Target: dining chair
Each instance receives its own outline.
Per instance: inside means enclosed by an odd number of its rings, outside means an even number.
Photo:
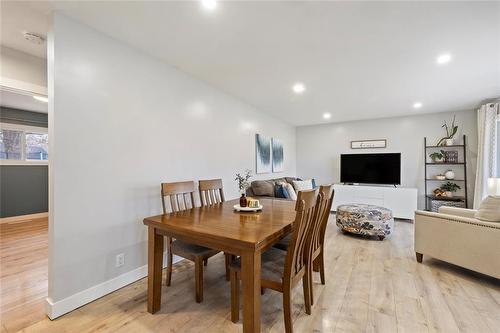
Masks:
[[[315,218],[317,196],[318,190],[299,191],[295,209],[296,211],[291,240],[287,252],[282,251],[272,247],[263,253],[261,257],[261,287],[271,289],[283,293],[283,306],[285,326],[285,331],[288,333],[293,331],[291,312],[291,294],[292,288],[302,280],[306,313],[311,315],[310,293],[308,289],[310,287],[308,269],[308,255],[306,246],[308,235]],[[231,320],[236,323],[239,319],[239,281],[241,277],[241,261],[239,258],[232,261],[230,266],[231,288]]]
[[[320,186],[317,204],[317,214],[312,226],[307,245],[308,251],[310,255],[309,261],[312,265],[309,265],[309,272],[310,276],[308,280],[311,284],[309,288],[310,292],[310,298],[311,306],[314,302],[313,296],[312,277],[312,271],[320,272],[321,283],[325,285],[324,245],[325,235],[334,195],[333,185],[329,184]]]
[[[199,180],[199,192],[201,204],[203,206],[208,206],[224,202],[225,200],[224,196],[223,189],[222,179],[212,179],[210,180]]]
[[[195,298],[198,303],[202,302],[203,298],[203,265],[207,263],[208,259],[221,251],[215,250],[202,246],[192,244],[176,239],[175,240],[170,237],[166,237],[167,241],[167,247],[168,251],[167,264],[166,285],[170,287],[171,281],[173,258],[174,254],[194,262],[195,266]],[[195,189],[194,181],[184,181],[186,182],[161,183],[161,192],[163,212],[165,214],[190,209],[195,207],[194,195]],[[166,200],[168,196],[169,199],[170,211],[168,210]]]
[[[199,191],[200,201],[202,206],[209,206],[221,203],[225,201],[223,189],[222,179],[212,179],[208,180],[199,180]],[[229,281],[229,266],[230,262],[234,259],[233,255],[226,253],[225,254],[226,280]]]

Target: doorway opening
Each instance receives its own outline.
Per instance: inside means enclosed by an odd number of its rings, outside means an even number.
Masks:
[[[48,141],[47,98],[43,95],[2,86],[0,90],[0,247],[0,321],[6,331],[17,331],[45,318],[45,301],[48,289],[48,162],[49,158]]]

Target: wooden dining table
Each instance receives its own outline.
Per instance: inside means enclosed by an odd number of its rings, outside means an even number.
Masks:
[[[195,244],[219,250],[241,257],[241,268],[243,315],[243,332],[260,332],[260,307],[261,287],[260,283],[261,267],[261,253],[291,232],[295,214],[295,201],[272,199],[259,199],[264,208],[258,212],[236,212],[233,207],[240,200],[232,200],[211,206],[199,207],[178,212],[145,218],[143,222],[148,228],[148,312],[153,313],[157,312],[161,306],[162,270],[164,246],[164,236],[168,236]]]

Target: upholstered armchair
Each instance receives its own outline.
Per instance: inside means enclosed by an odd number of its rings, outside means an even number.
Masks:
[[[441,207],[438,213],[425,211],[415,211],[415,224],[414,243],[417,261],[422,262],[424,256],[429,256],[475,271],[500,279],[500,223],[483,221],[475,218],[475,210],[451,207]]]

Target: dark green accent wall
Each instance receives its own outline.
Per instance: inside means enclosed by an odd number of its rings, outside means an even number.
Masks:
[[[48,128],[48,115],[44,113],[41,113],[16,109],[0,106],[0,122],[26,125],[30,126],[43,127]]]
[[[6,217],[31,214],[44,212],[48,212],[48,165],[31,165],[4,165],[0,167],[0,217]]]
[[[0,165],[0,217],[6,217],[31,214],[44,212],[48,212],[48,165]],[[47,114],[33,112],[9,108],[0,107],[0,122],[40,127],[47,127]]]

